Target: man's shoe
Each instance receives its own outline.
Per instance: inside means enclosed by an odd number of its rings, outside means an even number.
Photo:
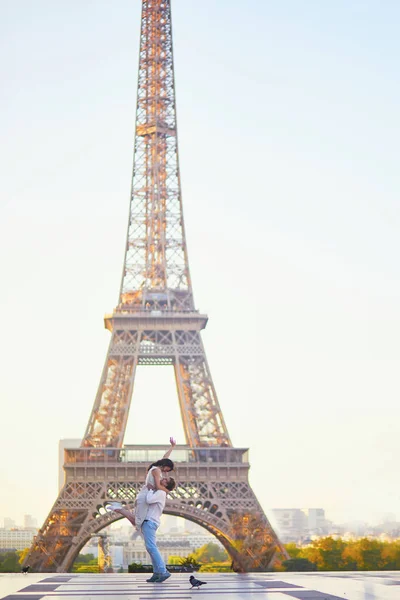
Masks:
[[[152,577],[146,580],[147,582],[152,583],[158,580],[158,579],[161,575],[158,573],[153,573]]]
[[[157,583],[161,583],[168,579],[170,576],[171,578],[171,573],[167,572],[159,576],[155,581]]]

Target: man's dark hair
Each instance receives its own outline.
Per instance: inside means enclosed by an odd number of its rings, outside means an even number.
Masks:
[[[176,485],[176,483],[175,481],[171,476],[165,486],[169,491],[173,491],[175,489]]]

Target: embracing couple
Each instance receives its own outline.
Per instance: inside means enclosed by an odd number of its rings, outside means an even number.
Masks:
[[[107,504],[106,508],[125,516],[143,536],[146,548],[151,558],[153,569],[153,576],[146,582],[155,583],[161,583],[171,576],[166,567],[156,543],[156,532],[160,524],[160,519],[165,506],[167,494],[175,488],[175,480],[168,475],[174,468],[174,463],[168,458],[176,444],[174,439],[170,438],[171,446],[162,458],[149,466],[145,482],[136,499],[135,513],[133,513],[124,507],[118,502],[111,502]]]

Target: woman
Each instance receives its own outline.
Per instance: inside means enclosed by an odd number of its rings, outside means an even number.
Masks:
[[[171,445],[162,458],[149,466],[145,482],[137,497],[135,505],[135,515],[134,517],[136,529],[140,531],[142,523],[146,517],[148,506],[146,500],[147,494],[149,490],[164,490],[167,494],[170,490],[166,488],[161,481],[163,477],[174,469],[174,462],[168,458],[176,445],[176,441],[172,436],[169,441]]]
[[[134,514],[130,511],[122,506],[121,502],[108,502],[105,508],[123,515],[135,526],[138,531],[141,531],[141,526],[146,517],[148,506],[146,501],[146,497],[149,490],[162,490],[167,493],[170,492],[161,481],[163,477],[174,469],[174,462],[168,458],[176,445],[176,440],[171,436],[170,441],[171,446],[167,451],[162,458],[149,466],[144,486],[142,488],[137,496],[135,506],[135,510]]]

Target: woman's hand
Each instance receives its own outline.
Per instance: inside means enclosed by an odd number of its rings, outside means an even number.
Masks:
[[[170,437],[170,442],[171,446],[170,447],[164,455],[163,458],[168,458],[170,455],[176,444],[176,440],[172,437]]]

